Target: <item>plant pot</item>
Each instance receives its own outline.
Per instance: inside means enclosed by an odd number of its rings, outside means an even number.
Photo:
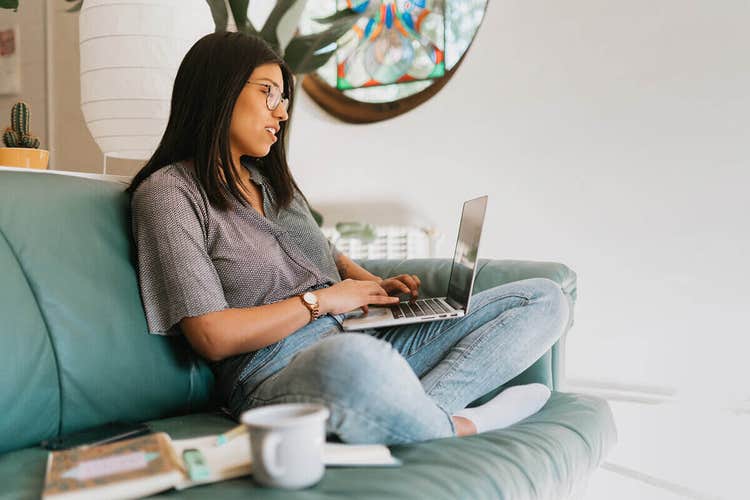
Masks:
[[[40,149],[26,148],[10,148],[4,147],[0,149],[0,166],[27,168],[38,169],[47,169],[49,157],[49,151]]]

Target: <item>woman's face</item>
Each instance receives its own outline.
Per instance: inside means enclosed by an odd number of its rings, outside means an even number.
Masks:
[[[278,139],[280,123],[288,119],[285,102],[281,102],[275,110],[269,110],[267,103],[269,91],[272,95],[283,92],[283,77],[280,67],[274,63],[269,63],[256,68],[251,75],[240,94],[233,109],[230,127],[230,148],[235,159],[243,155],[249,155],[255,157],[265,157],[269,152],[271,147]]]

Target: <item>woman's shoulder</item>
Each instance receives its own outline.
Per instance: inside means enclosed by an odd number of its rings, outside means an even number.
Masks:
[[[135,191],[137,194],[142,188],[149,191],[149,188],[174,185],[179,186],[197,186],[197,180],[190,164],[183,162],[177,162],[160,168],[144,179]]]
[[[196,177],[189,164],[182,162],[167,165],[154,172],[141,182],[133,194],[133,197],[154,195],[165,190],[173,190],[193,192],[198,190],[199,184]]]
[[[202,203],[203,199],[198,181],[189,164],[180,162],[165,166],[154,172],[141,182],[133,194],[131,202],[133,209],[146,205],[158,205],[165,209],[174,208],[176,205]]]

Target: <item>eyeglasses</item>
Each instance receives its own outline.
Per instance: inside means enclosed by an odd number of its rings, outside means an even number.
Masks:
[[[266,87],[266,91],[267,97],[266,102],[267,108],[271,111],[276,110],[280,104],[283,104],[284,110],[288,109],[289,99],[282,97],[282,91],[275,85],[267,83],[248,81],[247,84],[252,84]]]

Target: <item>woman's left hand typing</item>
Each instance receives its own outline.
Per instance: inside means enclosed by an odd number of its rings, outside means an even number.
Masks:
[[[410,295],[412,300],[417,298],[419,294],[419,289],[421,282],[419,278],[416,275],[402,274],[400,275],[384,279],[380,282],[380,285],[390,296],[404,294]]]

